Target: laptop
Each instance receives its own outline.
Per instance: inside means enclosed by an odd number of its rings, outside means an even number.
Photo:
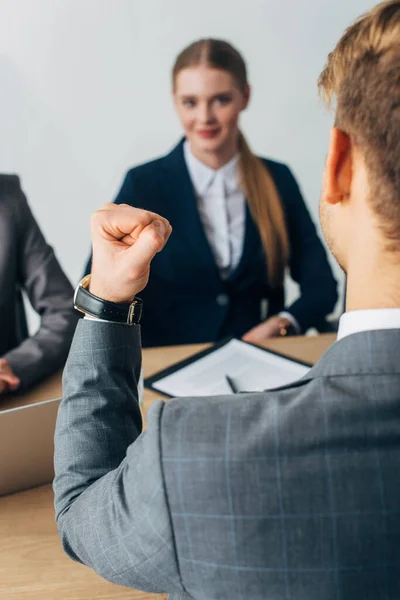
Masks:
[[[0,496],[52,482],[54,475],[53,459],[54,451],[54,434],[58,407],[60,403],[60,398],[17,407],[0,411]]]

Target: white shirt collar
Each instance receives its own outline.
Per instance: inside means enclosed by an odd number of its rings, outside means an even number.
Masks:
[[[222,176],[225,188],[229,192],[233,192],[241,188],[238,183],[237,172],[238,162],[240,157],[239,152],[227,163],[221,168],[217,170],[210,168],[195,157],[191,151],[189,142],[186,140],[184,144],[184,157],[197,195],[204,195],[214,179],[216,175]]]
[[[347,312],[342,315],[339,322],[339,327],[337,339],[339,340],[349,335],[365,331],[388,329],[400,329],[400,308],[393,308],[389,309],[374,309],[356,310]]]

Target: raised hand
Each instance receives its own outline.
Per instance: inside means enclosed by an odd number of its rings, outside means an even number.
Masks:
[[[128,205],[118,205],[109,202],[92,215],[91,224],[93,252],[90,292],[98,297],[114,302],[131,302],[135,296],[145,287],[148,281],[151,261],[155,255],[163,249],[171,233],[172,229],[168,221],[155,213],[135,208]]]

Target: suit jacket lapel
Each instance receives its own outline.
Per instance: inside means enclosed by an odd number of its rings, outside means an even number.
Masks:
[[[165,186],[165,196],[169,204],[167,214],[169,215],[172,227],[179,231],[179,235],[185,237],[195,260],[200,262],[219,278],[219,274],[212,251],[204,231],[199,214],[193,186],[184,158],[183,139],[163,161],[163,168],[162,179]]]

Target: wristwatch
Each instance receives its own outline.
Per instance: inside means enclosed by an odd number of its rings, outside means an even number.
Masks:
[[[280,336],[289,336],[296,335],[297,331],[295,327],[291,321],[287,318],[285,317],[281,317],[278,323],[279,333]]]
[[[130,325],[139,324],[142,314],[143,306],[143,302],[140,298],[135,297],[132,303],[117,303],[105,300],[96,296],[89,292],[88,288],[90,283],[91,276],[87,274],[79,283],[75,291],[74,298],[74,308],[83,313],[104,320],[120,323],[124,323]]]

